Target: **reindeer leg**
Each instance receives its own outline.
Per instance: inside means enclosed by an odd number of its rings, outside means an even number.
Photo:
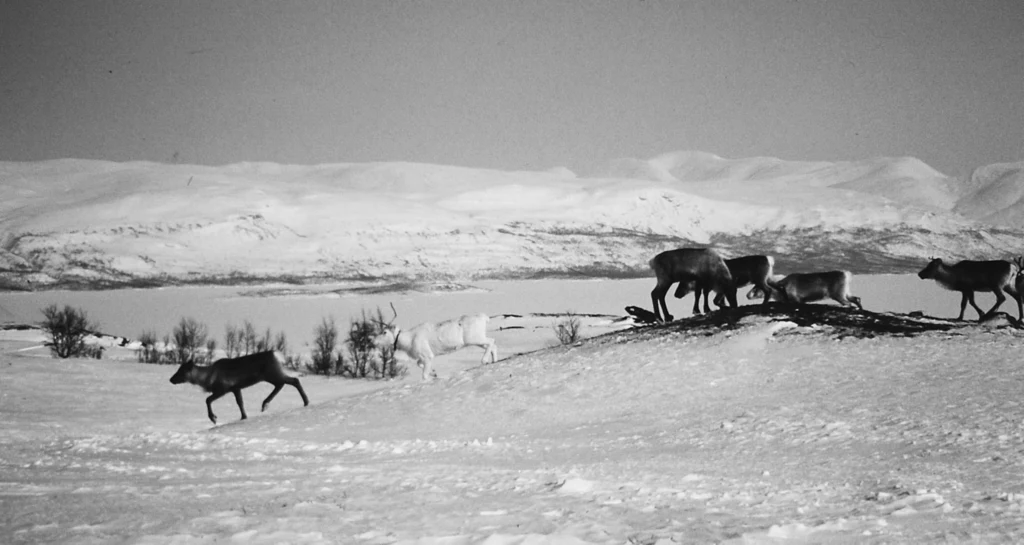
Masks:
[[[704,300],[704,304],[703,308],[705,314],[710,314],[711,310],[709,303],[709,298],[711,291],[710,287],[706,287],[699,291],[703,292]]]
[[[307,396],[302,387],[300,382],[298,378],[294,377],[286,377],[284,382],[293,386],[297,389],[302,399],[305,407],[309,405],[309,401]]]
[[[1017,303],[1018,309],[1018,325],[1024,325],[1024,294],[1018,294],[1014,298]]]
[[[212,394],[206,399],[206,403],[208,408],[208,417],[215,426],[217,422],[217,418],[212,409],[212,402],[221,397],[227,393],[226,391],[219,391]]]
[[[967,294],[968,301],[974,309],[978,312],[979,316],[979,321],[984,315],[984,311],[977,305],[974,297],[975,293],[972,291],[968,291]]]
[[[272,399],[276,396],[283,387],[284,383],[285,382],[281,382],[274,385],[274,389],[263,402],[261,412],[264,412],[267,408]]]
[[[240,410],[241,416],[241,420],[247,419],[247,415],[244,408],[243,398],[242,397],[241,388],[236,388],[231,391],[233,392],[236,402]]]
[[[960,312],[957,320],[962,321],[964,316],[969,297],[967,291],[962,292],[962,298],[960,308]],[[979,314],[982,312],[978,309]]]
[[[494,339],[486,338],[487,343],[478,345],[486,349],[482,357],[481,363],[486,365],[489,354],[491,357],[491,363],[496,363],[496,347]]]
[[[979,317],[979,320],[983,318],[991,315],[1005,302],[1006,298],[1001,290],[996,289],[993,292],[997,300],[994,306],[986,313],[982,316]]]
[[[1008,285],[1003,288],[1006,294],[1008,294],[1018,306],[1018,325],[1019,327],[1022,318],[1024,318],[1024,305],[1022,302],[1021,294],[1017,292],[1014,286]]]
[[[432,363],[432,359],[427,359],[425,358],[418,363],[422,369],[422,380],[427,383],[437,376],[433,371]]]
[[[714,304],[720,309],[725,307],[726,303],[724,294],[720,293],[716,293],[716,296],[713,300]]]
[[[669,322],[673,320],[673,317],[669,314],[665,300],[665,295],[666,297],[670,285],[663,285],[659,282],[651,293],[653,308],[655,314],[659,321]]]

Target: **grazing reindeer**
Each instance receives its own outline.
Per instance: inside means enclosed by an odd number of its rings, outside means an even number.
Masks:
[[[745,297],[749,300],[752,300],[764,298],[770,300],[783,301],[784,295],[773,290],[771,286],[779,283],[785,276],[780,274],[773,274],[766,279],[766,283],[770,288],[767,290],[755,286],[749,290]]]
[[[860,298],[850,294],[850,282],[852,275],[849,271],[839,270],[834,271],[807,273],[794,273],[786,276],[779,280],[771,278],[767,282],[774,291],[771,296],[781,301],[799,304],[818,301],[829,298],[845,306],[855,306],[863,311]],[[753,294],[753,289],[748,297]]]
[[[260,382],[267,382],[273,385],[274,389],[262,404],[262,411],[266,410],[268,405],[285,384],[290,384],[298,390],[305,406],[309,406],[309,401],[298,379],[285,373],[276,353],[272,351],[267,351],[234,358],[223,358],[205,366],[198,366],[191,360],[184,362],[170,379],[171,383],[176,385],[187,382],[199,386],[211,394],[206,400],[209,419],[216,425],[217,419],[212,410],[212,402],[229,392],[233,393],[241,413],[241,420],[247,419],[242,397],[241,390]]]
[[[650,324],[657,323],[659,320],[657,316],[652,312],[636,306],[626,306],[624,310],[636,320],[634,321],[645,324]]]
[[[434,357],[456,351],[466,346],[478,346],[486,349],[480,363],[487,363],[489,355],[491,363],[497,362],[497,349],[494,339],[488,338],[486,330],[489,317],[484,313],[463,316],[438,323],[426,322],[404,331],[392,323],[397,316],[397,312],[391,304],[395,316],[390,323],[378,323],[382,331],[375,341],[378,346],[391,345],[395,351],[402,351],[417,362],[423,373],[422,377],[424,381],[430,381],[436,376],[432,362]]]
[[[1017,301],[1019,312],[1021,311],[1021,296],[1015,285],[1013,266],[1010,262],[1003,260],[979,261],[964,260],[952,265],[946,265],[940,258],[934,258],[917,275],[922,279],[932,279],[945,289],[960,292],[962,296],[958,320],[963,320],[966,307],[968,303],[979,313],[979,320],[995,312],[1005,301],[1004,291]],[[996,298],[996,303],[988,312],[984,312],[976,303],[974,297],[974,292],[992,292]]]
[[[673,317],[669,313],[664,299],[672,283],[693,283],[694,288],[705,287],[713,290],[720,294],[724,294],[731,306],[736,307],[736,290],[731,273],[722,257],[713,249],[681,248],[660,253],[649,261],[649,265],[656,275],[657,283],[651,294],[655,314],[659,320],[672,321]],[[706,310],[710,312],[706,298],[705,299]],[[695,314],[697,307],[695,300]]]
[[[767,282],[773,275],[774,260],[773,256],[754,255],[724,260],[733,278],[736,289],[753,283],[755,289],[764,294],[763,304],[767,304],[771,299],[772,290]],[[698,287],[695,281],[689,282],[680,282],[674,294],[675,298],[681,298],[691,291],[698,291]],[[724,297],[723,293],[718,293],[714,300],[715,305],[721,308],[724,304]],[[705,312],[709,312],[708,297],[710,289],[702,288],[705,304]],[[698,314],[698,303],[700,299],[700,293],[698,292],[694,304],[694,313]]]

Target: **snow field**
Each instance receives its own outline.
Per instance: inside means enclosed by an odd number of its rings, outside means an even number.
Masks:
[[[3,542],[272,543],[531,543],[846,542],[1017,541],[1023,526],[1024,407],[1019,400],[1021,336],[1013,330],[970,327],[952,333],[836,340],[825,328],[803,328],[752,317],[739,328],[708,336],[675,331],[638,335],[625,329],[572,347],[560,347],[451,371],[435,384],[358,382],[303,376],[312,404],[304,409],[295,393],[284,390],[267,411],[240,423],[230,400],[215,404],[224,424],[209,429],[200,391],[169,385],[170,367],[111,361],[58,362],[4,349],[0,361],[2,432],[0,487]],[[270,389],[257,386],[245,391],[250,406]]]

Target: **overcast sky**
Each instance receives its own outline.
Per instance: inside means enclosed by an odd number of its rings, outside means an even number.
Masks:
[[[791,160],[850,160],[881,156],[916,156],[949,175],[964,175],[984,163],[1024,160],[1024,0],[549,1],[233,1],[0,0],[0,160],[29,161],[64,157],[192,163],[217,165],[241,161],[300,163],[408,161],[534,171],[562,165],[581,173],[617,157],[645,158],[673,150],[701,150],[728,157],[773,156]]]

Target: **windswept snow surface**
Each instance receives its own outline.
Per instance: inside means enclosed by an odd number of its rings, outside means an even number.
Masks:
[[[951,257],[1003,257],[1020,251],[1021,232],[975,223],[952,211],[962,187],[914,158],[884,158],[852,162],[791,162],[772,158],[724,159],[702,152],[678,152],[644,160],[621,160],[584,178],[562,167],[540,172],[516,172],[409,163],[332,164],[308,166],[247,163],[218,167],[70,160],[0,164],[0,279],[13,287],[123,286],[177,283],[380,278],[469,279],[552,274],[611,276],[643,276],[649,256],[666,249],[693,244],[717,244],[729,254],[771,253],[784,262],[798,263],[813,259],[862,272],[908,272],[910,263],[933,254]]]
[[[281,392],[268,411],[239,423],[233,402],[226,398],[213,405],[225,424],[209,428],[200,391],[167,383],[170,367],[114,361],[57,361],[16,351],[27,339],[0,342],[0,541],[7,543],[257,543],[478,544],[767,543],[1020,542],[1024,525],[1024,407],[1020,400],[1022,338],[1017,330],[970,326],[910,337],[839,338],[827,327],[804,327],[753,315],[726,330],[694,332],[669,328],[620,331],[570,347],[558,347],[463,370],[434,383],[354,381],[301,377],[313,404],[305,408],[291,387]],[[262,384],[245,391],[249,406],[255,408],[270,387]]]

